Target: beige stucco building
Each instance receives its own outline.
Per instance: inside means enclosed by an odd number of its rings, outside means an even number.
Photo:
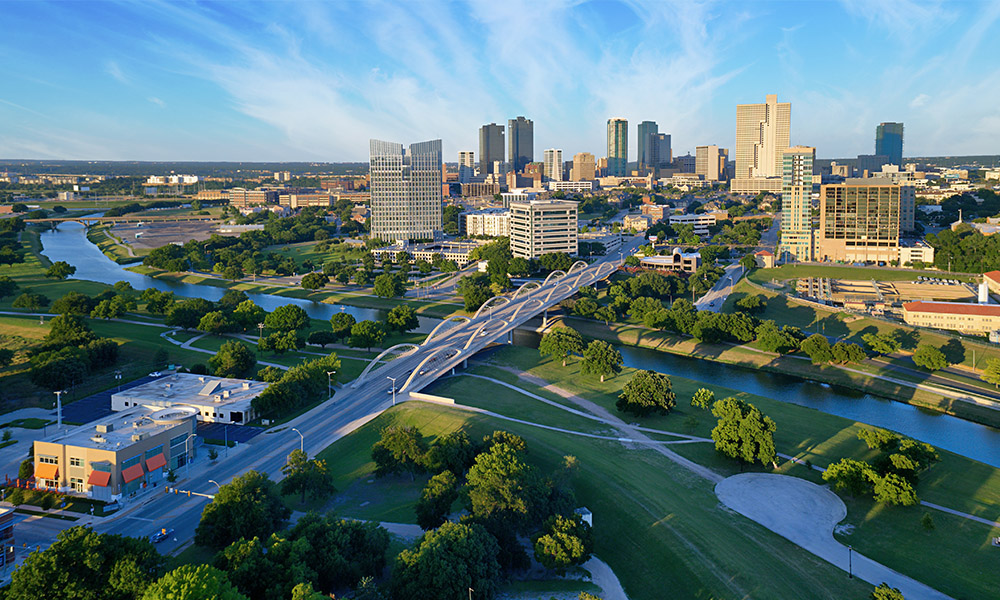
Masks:
[[[524,258],[536,258],[545,254],[559,252],[576,255],[578,251],[578,203],[571,201],[548,200],[510,202],[510,245],[513,256]]]
[[[938,329],[945,329],[966,333],[987,335],[992,332],[1000,330],[1000,305],[947,302],[916,301],[903,304],[903,314],[904,320],[907,324]]]

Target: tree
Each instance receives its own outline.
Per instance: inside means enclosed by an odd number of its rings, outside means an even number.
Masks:
[[[345,312],[340,312],[335,314],[334,314],[330,321],[333,333],[339,339],[345,339],[350,336],[352,327],[357,323],[353,315]]]
[[[209,365],[214,375],[221,377],[244,378],[253,373],[256,363],[256,359],[252,351],[242,342],[232,340],[224,343],[219,350],[209,361]]]
[[[893,330],[886,333],[866,333],[861,337],[870,350],[880,355],[890,354],[899,351],[901,347],[901,343],[898,337],[898,330]]]
[[[309,328],[310,323],[310,319],[307,313],[300,307],[294,304],[288,304],[277,308],[266,316],[264,320],[264,324],[265,328],[284,332],[301,330]]]
[[[86,353],[89,364],[89,368],[93,370],[105,368],[113,365],[118,361],[120,347],[118,342],[109,338],[98,338],[87,343],[83,348]]]
[[[472,515],[478,518],[488,518],[500,519],[517,531],[521,531],[534,520],[545,496],[544,486],[535,469],[524,460],[524,451],[506,443],[497,443],[480,453],[468,472],[466,489],[467,507]]]
[[[301,288],[313,290],[320,289],[329,284],[329,277],[321,273],[311,272],[302,277],[301,284]]]
[[[636,372],[625,386],[616,403],[616,408],[620,411],[629,413],[641,418],[653,414],[667,415],[676,405],[676,396],[672,389],[671,379],[666,375],[647,370],[642,370]]]
[[[384,273],[375,277],[373,290],[376,295],[380,297],[387,298],[400,297],[404,295],[405,291],[405,285],[402,278],[392,274]]]
[[[446,521],[452,505],[458,497],[458,484],[456,476],[450,471],[443,471],[430,479],[422,491],[421,495],[415,506],[417,523],[422,529],[427,530],[436,528]]]
[[[584,351],[581,372],[585,374],[598,374],[602,383],[607,375],[616,375],[622,371],[623,359],[619,351],[603,340],[593,340]]]
[[[5,596],[6,600],[35,600],[43,598],[57,598],[65,600],[134,600],[140,596],[164,565],[164,559],[146,539],[97,533],[88,527],[76,526],[58,533],[55,542],[42,552],[32,552],[12,574],[10,586]]]
[[[282,354],[285,352],[297,350],[303,346],[303,340],[295,330],[284,332],[275,332],[263,338],[258,345],[260,351]]]
[[[61,315],[51,319],[49,331],[43,339],[46,348],[58,348],[66,346],[77,346],[85,344],[97,337],[80,317],[72,315]]]
[[[23,479],[28,479],[32,477],[34,473],[34,459],[30,457],[21,462],[19,466],[18,473],[18,478]]]
[[[235,330],[235,328],[233,324],[222,311],[212,311],[204,315],[200,320],[197,329],[204,332],[217,335]]]
[[[905,600],[903,594],[899,589],[892,587],[888,584],[884,582],[875,588],[870,596],[872,600]]]
[[[991,358],[987,360],[986,365],[980,377],[984,382],[993,383],[996,387],[1000,388],[1000,358]]]
[[[777,426],[774,421],[762,413],[753,405],[737,398],[729,397],[714,403],[711,413],[718,418],[717,426],[711,431],[711,436],[715,443],[716,450],[725,455],[748,464],[758,461],[765,465],[771,464],[776,467],[776,453],[773,438]]]
[[[281,483],[282,494],[301,493],[301,502],[304,503],[307,495],[314,498],[323,498],[337,492],[325,461],[320,459],[309,459],[306,453],[300,450],[293,450],[289,455],[286,463],[282,468],[282,472],[285,477]]]
[[[65,280],[76,272],[76,267],[75,267],[64,261],[57,261],[50,266],[45,273],[45,277],[61,280]]]
[[[15,355],[15,351],[11,349],[0,349],[0,367],[4,367],[10,365],[13,361]]]
[[[567,568],[585,563],[590,557],[593,551],[593,536],[589,525],[578,515],[567,517],[560,515],[555,515],[546,521],[543,531],[535,536],[533,540],[534,553],[537,559],[544,567],[554,570],[560,575],[564,574]]]
[[[390,310],[387,316],[387,322],[390,329],[400,332],[406,332],[415,329],[419,326],[419,322],[415,312],[409,305],[398,305]]]
[[[915,364],[928,370],[933,371],[944,369],[950,364],[945,355],[939,348],[926,344],[920,344],[917,348],[912,357]]]
[[[544,334],[539,344],[539,351],[542,356],[550,356],[556,360],[561,360],[564,367],[566,366],[566,360],[570,354],[578,354],[584,351],[584,347],[582,338],[576,330],[566,327],[555,327],[545,334]]]
[[[867,359],[867,355],[862,347],[857,344],[838,341],[832,347],[833,362],[838,364],[853,363],[859,363]]]
[[[74,291],[70,291],[62,297],[54,302],[52,306],[52,311],[62,315],[77,315],[79,316],[88,315],[95,306],[95,302],[87,295]]]
[[[306,341],[311,345],[317,345],[325,348],[325,346],[336,342],[338,338],[332,331],[314,331],[309,334]]]
[[[739,263],[745,270],[749,271],[756,268],[756,262],[755,258],[753,254],[746,254],[740,259]]]
[[[760,348],[767,352],[773,352],[781,354],[785,354],[793,351],[799,348],[801,334],[798,329],[785,325],[779,329],[773,321],[768,320],[760,324],[756,330],[757,341]]]
[[[203,564],[199,565],[187,564],[167,573],[157,581],[148,587],[142,596],[142,600],[248,600],[230,582],[224,572],[211,566]]]
[[[463,476],[475,460],[478,449],[465,431],[459,430],[440,436],[433,442],[425,457],[424,464],[431,473],[439,473],[445,471],[450,471],[459,476]]]
[[[875,473],[867,462],[845,458],[829,466],[822,476],[823,480],[833,484],[834,489],[847,492],[852,496],[866,495],[871,493],[872,487],[870,475]]]
[[[925,512],[922,516],[920,520],[921,526],[927,531],[931,531],[935,529],[935,524],[933,518],[929,512]]]
[[[500,584],[502,573],[497,557],[500,549],[495,538],[481,526],[476,524],[469,525],[453,523],[445,523],[438,529],[425,533],[413,549],[405,550],[397,557],[391,580],[392,598],[419,598],[423,600],[453,600],[467,596],[467,589],[474,589],[477,596],[484,598],[494,598]]]
[[[192,329],[196,328],[202,317],[215,309],[211,302],[201,298],[194,298],[175,303],[168,311],[165,322],[168,326],[179,327],[186,329]]]
[[[34,292],[29,289],[27,289],[12,302],[12,307],[35,311],[42,309],[48,306],[50,302],[49,298],[41,294]]]
[[[860,440],[865,441],[870,450],[891,450],[897,448],[901,438],[897,433],[885,429],[879,428],[870,429],[868,428],[862,428],[858,430],[857,436]]]
[[[691,405],[698,408],[707,410],[715,403],[715,395],[713,391],[705,388],[700,388],[694,394],[691,401]]]
[[[376,465],[375,472],[376,476],[380,477],[399,472],[409,472],[412,478],[414,473],[422,471],[424,467],[427,445],[418,429],[412,426],[390,426],[381,430],[380,440],[372,446],[372,457]]]
[[[905,479],[893,473],[887,473],[881,476],[873,471],[868,475],[873,485],[874,499],[878,502],[893,505],[912,506],[918,504],[919,500],[912,485]]]
[[[600,307],[596,300],[588,297],[583,297],[576,302],[573,308],[573,312],[581,317],[588,318],[594,315],[594,314]]]
[[[800,349],[809,356],[813,364],[818,365],[829,363],[833,360],[833,355],[831,347],[827,338],[821,334],[817,333],[812,335],[801,343]]]
[[[373,346],[377,346],[381,344],[385,337],[385,332],[380,322],[369,320],[364,320],[352,326],[350,332],[350,345],[353,347],[365,347],[368,351]]]
[[[491,292],[488,287],[489,281],[489,276],[484,273],[474,273],[474,274],[461,277],[456,289],[463,297],[465,311],[472,313],[476,311],[491,297]]]
[[[290,511],[283,503],[274,483],[264,474],[251,469],[228,484],[221,486],[213,501],[206,506],[195,534],[195,543],[220,550],[238,539],[266,538],[282,527],[290,515]]]
[[[0,276],[0,299],[8,296],[12,296],[20,289],[18,283],[8,276]]]

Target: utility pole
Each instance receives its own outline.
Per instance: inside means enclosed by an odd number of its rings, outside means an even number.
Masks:
[[[300,451],[304,452],[304,437],[302,433],[296,428],[292,428],[292,431],[296,432],[300,437]]]
[[[387,377],[387,379],[391,380],[392,384],[392,405],[395,406],[396,402],[396,378],[391,377]]]
[[[62,424],[62,413],[61,394],[65,392],[62,390],[54,392],[57,398],[57,428],[61,428]]]
[[[331,375],[333,374],[337,374],[335,370],[331,371],[327,371],[328,378],[328,398],[332,398],[332,390]]]

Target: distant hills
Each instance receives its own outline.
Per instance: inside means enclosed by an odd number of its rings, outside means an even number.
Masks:
[[[279,162],[207,162],[183,161],[170,162],[148,161],[85,161],[63,160],[0,160],[0,171],[9,171],[24,174],[87,174],[111,176],[130,176],[163,175],[172,173],[204,176],[237,177],[288,170],[294,176],[309,173],[323,173],[335,175],[366,174],[369,167],[368,163]]]

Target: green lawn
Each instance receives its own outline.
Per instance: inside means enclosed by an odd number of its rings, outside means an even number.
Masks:
[[[126,246],[121,243],[121,239],[112,232],[109,225],[98,225],[88,228],[86,235],[88,240],[95,245],[109,258],[119,264],[127,264],[140,262],[145,254],[150,251],[140,248],[133,248],[133,252],[135,256],[130,255]]]
[[[352,262],[360,260],[367,252],[364,248],[354,248],[342,243],[338,244],[328,244],[329,248],[328,252],[318,252],[315,247],[322,242],[311,241],[292,244],[283,244],[267,247],[261,250],[265,254],[273,252],[283,257],[291,257],[300,265],[306,260],[311,260],[317,269],[325,263],[332,260]]]
[[[950,273],[938,271],[896,270],[868,267],[857,267],[842,265],[817,265],[788,264],[769,269],[753,269],[748,276],[752,281],[762,284],[776,280],[780,281],[811,277],[818,277],[851,280],[870,280],[874,278],[884,281],[906,281],[915,280],[920,276],[943,277],[965,281],[972,281],[976,278],[968,274]]]

